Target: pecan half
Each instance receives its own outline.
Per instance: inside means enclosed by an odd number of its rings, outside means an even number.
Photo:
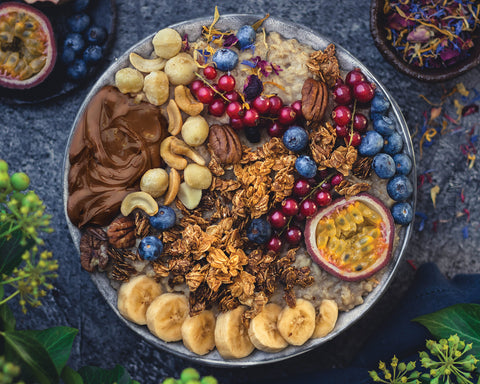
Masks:
[[[107,231],[107,234],[109,242],[113,247],[121,249],[124,248],[129,248],[135,245],[136,238],[135,233],[136,226],[134,218],[128,217],[121,217],[114,220],[110,225]]]
[[[302,113],[307,121],[317,122],[323,118],[328,104],[328,91],[327,86],[324,82],[315,80],[312,78],[307,78],[304,83],[301,91],[302,97]]]
[[[89,227],[83,234],[80,241],[80,251],[81,265],[87,272],[93,272],[97,266],[101,271],[105,268],[109,260],[109,257],[107,253],[108,249],[108,239],[106,233],[100,228]]]
[[[209,139],[209,148],[222,164],[234,164],[239,162],[242,158],[243,150],[240,140],[236,132],[228,125],[216,125],[218,124],[210,126]]]

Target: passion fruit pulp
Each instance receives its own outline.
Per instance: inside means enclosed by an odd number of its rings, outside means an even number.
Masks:
[[[44,14],[35,8],[27,5],[13,2],[8,2],[0,5],[0,86],[9,88],[24,89],[33,87],[41,83],[52,72],[56,59],[56,45],[52,27],[50,22]]]
[[[308,253],[317,264],[328,272],[346,281],[356,281],[367,278],[385,266],[389,262],[392,253],[394,234],[394,223],[390,212],[379,199],[367,194],[360,194],[348,199],[340,198],[308,220],[305,227],[305,241]]]

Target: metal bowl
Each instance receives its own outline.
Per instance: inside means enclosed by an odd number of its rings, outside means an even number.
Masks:
[[[116,304],[117,294],[106,275],[102,273],[93,273],[91,276],[100,293],[106,300],[112,309],[129,328],[156,347],[199,363],[222,367],[240,367],[251,366],[280,361],[296,356],[311,350],[334,338],[358,320],[367,312],[386,290],[394,274],[405,251],[413,230],[413,223],[400,229],[398,245],[395,250],[390,263],[385,269],[377,287],[365,297],[364,303],[347,312],[340,313],[335,329],[325,337],[320,339],[311,339],[300,347],[290,346],[278,353],[267,353],[257,350],[245,358],[234,360],[224,360],[216,350],[204,356],[199,356],[186,349],[181,342],[171,343],[164,342],[151,334],[146,326],[140,326],[126,320],[118,312]],[[81,106],[71,130],[64,159],[64,205],[66,218],[72,238],[78,250],[80,238],[80,231],[69,220],[66,209],[68,194],[68,177],[69,167],[68,154],[73,132],[90,99],[105,85],[114,83],[114,76],[116,71],[129,65],[128,54],[133,51],[145,57],[149,55],[153,49],[151,42],[153,34],[132,47],[116,61],[112,64],[94,85]],[[337,55],[342,71],[348,71],[354,68],[360,68],[376,85],[387,97],[391,104],[391,116],[396,122],[397,131],[402,135],[404,142],[404,152],[414,160],[414,153],[407,125],[399,107],[385,88],[365,66],[344,49],[337,45]],[[267,32],[274,31],[278,32],[285,38],[295,38],[302,43],[309,45],[315,49],[324,49],[331,41],[300,25],[271,17],[264,22],[264,26]],[[250,25],[263,16],[259,15],[241,15],[235,14],[222,16],[216,25],[220,29],[236,29],[246,24]],[[212,18],[203,18],[176,24],[171,27],[179,31],[181,35],[188,32],[189,40],[198,39],[202,25],[208,25],[212,22]],[[416,180],[415,165],[410,176],[411,181],[414,186],[414,194],[412,200],[413,207],[416,201]]]

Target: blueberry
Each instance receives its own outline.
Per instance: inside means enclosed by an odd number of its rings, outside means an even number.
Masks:
[[[241,49],[244,49],[253,44],[256,38],[256,33],[254,29],[249,25],[243,25],[238,31],[236,35],[237,38]]]
[[[289,150],[297,153],[300,152],[306,148],[308,144],[308,138],[309,140],[308,134],[305,129],[298,126],[293,126],[288,128],[286,132],[284,133],[283,138],[283,142],[286,148]]]
[[[383,179],[388,179],[395,175],[396,168],[395,167],[395,163],[393,159],[390,155],[383,153],[379,153],[373,158],[372,167],[375,172],[377,176]]]
[[[160,206],[156,215],[149,217],[149,222],[155,229],[160,230],[166,230],[174,226],[176,221],[176,214],[174,210],[170,207],[166,206]]]
[[[85,78],[87,74],[87,67],[85,61],[81,59],[76,59],[67,69],[67,76],[72,80],[77,81],[81,80]]]
[[[70,33],[72,34],[68,34],[64,42],[64,49],[68,47],[74,50],[75,54],[80,52],[84,49],[85,43],[83,38],[80,34],[76,33]]]
[[[260,141],[261,137],[261,133],[258,127],[255,126],[253,127],[248,126],[244,128],[244,132],[245,136],[250,143],[257,143]]]
[[[381,93],[377,91],[375,94],[374,98],[372,99],[370,112],[373,114],[380,113],[378,114],[383,114],[389,110],[390,104],[387,98]]]
[[[317,166],[315,161],[308,156],[306,155],[302,155],[297,158],[295,162],[295,168],[299,174],[303,177],[307,178],[311,178],[315,177],[317,169]]]
[[[87,30],[86,35],[86,39],[89,43],[93,44],[100,45],[104,44],[107,38],[108,34],[105,28],[98,26],[92,26]]]
[[[141,258],[145,260],[151,261],[155,260],[160,256],[163,251],[163,244],[160,239],[154,236],[148,236],[143,238],[140,243],[138,247],[138,252]]]
[[[373,156],[380,152],[382,148],[384,143],[384,139],[380,134],[375,131],[368,131],[362,139],[360,146],[358,148],[360,154],[364,156]]]
[[[238,62],[238,54],[234,51],[230,49],[223,48],[216,51],[213,55],[212,60],[216,65],[217,69],[227,72],[233,70],[236,66]]]
[[[67,19],[67,24],[70,31],[76,33],[81,33],[85,31],[88,27],[90,24],[90,18],[87,14],[83,13],[79,13],[71,16]]]
[[[395,132],[385,138],[383,149],[385,153],[392,155],[392,156],[400,152],[403,147],[403,140],[401,136],[401,135],[396,132]]]
[[[413,166],[412,161],[408,155],[404,154],[396,154],[393,158],[395,162],[396,168],[396,173],[399,174],[403,175],[407,175],[411,172],[412,166]]]
[[[247,230],[247,236],[249,240],[253,242],[258,244],[262,244],[266,242],[270,239],[272,230],[270,223],[266,220],[262,218],[256,218],[258,219],[253,219],[249,226]]]
[[[407,177],[403,175],[397,175],[390,180],[387,184],[387,193],[393,200],[397,201],[401,201],[405,200],[411,196],[413,192],[413,187],[411,183]]]
[[[63,50],[61,57],[62,62],[67,65],[73,63],[73,60],[74,62],[76,56],[76,52],[70,47],[65,47]]]
[[[103,50],[100,46],[96,45],[91,45],[86,48],[83,54],[83,58],[87,65],[88,64],[94,64],[100,61],[103,57]]]
[[[395,132],[394,123],[392,119],[391,119],[387,116],[381,115],[381,116],[373,121],[373,126],[374,130],[381,134],[383,136],[388,136]]]
[[[76,0],[73,2],[72,9],[76,12],[81,12],[85,10],[88,6],[89,4],[89,0]]]
[[[402,225],[407,225],[412,221],[413,217],[413,210],[410,204],[406,202],[398,202],[400,203],[396,203],[392,206],[391,211],[395,223]]]

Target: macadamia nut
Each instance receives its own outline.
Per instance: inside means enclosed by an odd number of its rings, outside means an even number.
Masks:
[[[135,69],[131,68],[123,68],[116,72],[115,77],[115,84],[119,91],[123,93],[135,93],[141,91],[144,85],[144,78],[141,72]]]
[[[181,132],[183,140],[189,145],[194,147],[199,146],[203,144],[207,138],[209,133],[209,126],[206,120],[201,116],[191,116],[187,118],[182,127]]]
[[[166,62],[164,70],[168,77],[171,84],[176,85],[186,85],[191,83],[195,78],[195,73],[197,69],[197,66],[191,55],[183,52],[173,57]]]
[[[198,189],[192,188],[184,182],[180,184],[177,196],[183,204],[187,209],[192,210],[196,208],[199,204],[202,196],[202,190]]]
[[[162,105],[168,100],[169,96],[169,83],[167,75],[162,71],[153,71],[145,77],[144,82],[143,91],[144,91],[148,101],[152,104],[157,105]]]
[[[154,37],[152,41],[156,55],[162,58],[169,59],[173,57],[179,53],[181,49],[182,45],[182,39],[179,33],[173,29],[169,28],[166,28],[159,31]]]
[[[190,163],[184,170],[184,179],[186,184],[190,187],[198,189],[205,189],[209,188],[212,182],[212,172],[206,167],[194,163]]]
[[[152,197],[156,198],[161,196],[165,193],[167,189],[169,184],[168,173],[164,169],[160,168],[155,168],[149,170],[145,172],[140,181],[140,190],[149,193]]]

